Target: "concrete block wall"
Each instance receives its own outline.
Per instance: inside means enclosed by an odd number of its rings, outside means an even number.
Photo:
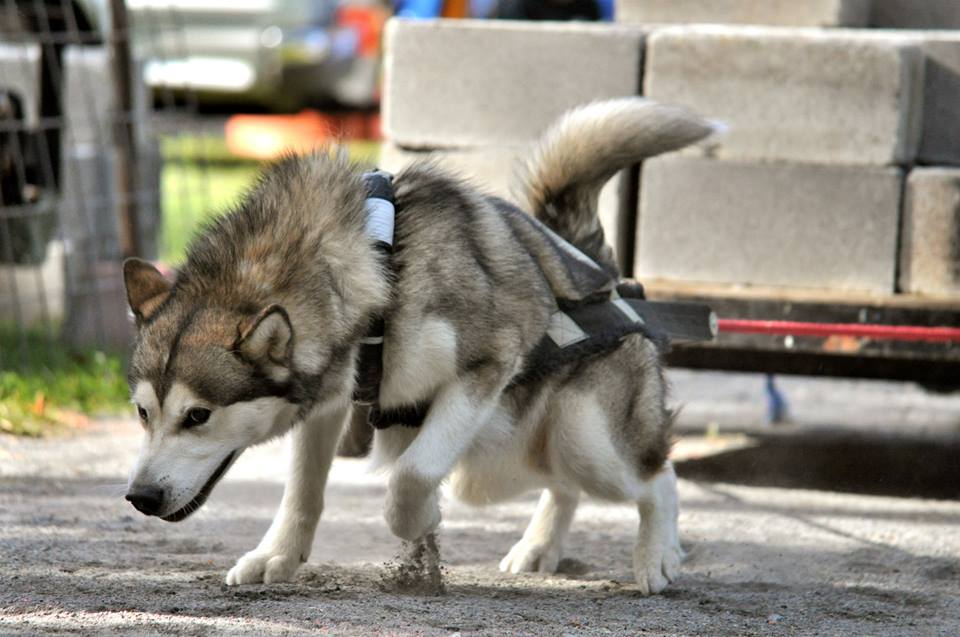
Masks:
[[[960,30],[960,2],[874,0],[868,7],[874,29],[763,27],[730,25],[742,21],[725,2],[707,4],[727,16],[703,17],[699,2],[679,0],[670,10],[691,12],[677,22],[714,21],[728,24],[659,26],[648,36],[644,92],[652,98],[683,103],[730,126],[728,133],[707,148],[646,163],[642,173],[634,274],[639,278],[754,286],[819,288],[882,295],[901,293],[960,297],[960,249],[953,248],[957,169],[926,166],[960,166]],[[761,10],[752,13],[758,23],[785,24],[767,19]],[[622,4],[660,5],[646,0],[623,0]],[[812,11],[816,3],[794,3]],[[829,26],[854,26],[836,19]],[[681,241],[682,248],[666,248]]]
[[[617,20],[624,23],[669,23],[678,24],[699,23],[834,27],[839,26],[865,27],[870,19],[870,0],[616,0],[615,9]]]
[[[675,155],[646,162],[643,169],[639,232],[635,265],[638,278],[774,286],[821,288],[891,293],[895,276],[902,170],[894,166],[848,166],[786,162],[723,161]]]
[[[594,100],[637,93],[640,87],[645,30],[636,27],[581,23],[544,23],[466,20],[448,21],[394,21],[388,26],[385,45],[386,67],[383,119],[386,137],[402,147],[423,149],[521,145],[537,139],[541,131],[570,107]]]
[[[382,164],[391,171],[429,153],[496,194],[510,194],[511,168],[546,126],[563,111],[590,100],[632,94],[683,104],[727,125],[727,132],[704,145],[646,163],[633,198],[625,191],[631,177],[622,175],[604,191],[604,222],[627,273],[640,279],[782,288],[812,288],[882,296],[899,293],[960,295],[960,285],[948,284],[945,272],[960,271],[960,254],[923,251],[932,226],[949,231],[951,181],[926,166],[960,166],[960,33],[947,18],[960,16],[960,2],[915,1],[939,17],[923,25],[895,19],[905,6],[886,0],[816,0],[800,3],[775,0],[619,0],[617,26],[491,22],[393,22],[388,29],[384,122],[388,139]],[[930,259],[939,260],[940,275],[927,275]]]
[[[779,26],[845,27],[864,27],[906,29],[960,29],[960,4],[955,0],[615,0],[616,19],[621,23],[662,24],[745,24]]]
[[[805,287],[885,294],[895,291],[902,167],[915,162],[922,137],[924,53],[910,37],[896,34],[868,35],[855,31],[757,27],[668,27],[649,37],[644,93],[657,100],[686,104],[709,117],[724,121],[730,128],[709,150],[709,158],[692,161],[654,160],[643,171],[635,261],[637,278],[780,287]]]
[[[925,57],[923,108],[923,125],[917,159],[918,163],[929,165],[943,164],[960,165],[960,118],[957,113],[960,102],[960,30],[950,31],[898,32],[916,37]],[[957,2],[958,18],[960,20],[960,2]]]
[[[385,51],[384,132],[387,139],[381,159],[381,168],[396,172],[410,162],[428,156],[445,168],[469,178],[483,190],[516,202],[518,168],[542,132],[565,111],[589,101],[640,94],[645,30],[630,26],[578,23],[546,23],[460,20],[454,21],[393,21],[388,25]],[[626,266],[632,256],[632,238],[635,213],[632,178],[627,170],[604,189],[601,199],[601,213],[607,238]]]
[[[900,285],[903,291],[915,294],[939,296],[960,296],[960,168],[916,168],[910,173],[907,183],[903,216],[903,229],[900,259]]]
[[[718,26],[666,28],[649,37],[644,91],[649,96],[660,101],[684,104],[706,116],[721,120],[731,128],[714,151],[721,158],[861,164],[887,164],[911,161],[916,154],[920,138],[924,61],[922,53],[908,37],[892,35],[888,38],[862,37],[851,31]]]
[[[916,29],[960,29],[960,4],[955,0],[871,0],[870,25],[879,28]]]

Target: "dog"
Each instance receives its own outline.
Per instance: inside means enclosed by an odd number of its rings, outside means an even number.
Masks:
[[[291,469],[278,513],[259,545],[241,558],[225,577],[228,585],[287,581],[307,558],[323,507],[325,483],[344,423],[350,420],[361,346],[375,316],[383,319],[382,365],[377,406],[385,413],[412,405],[427,406],[419,427],[394,426],[375,431],[374,463],[391,468],[383,514],[393,534],[407,541],[424,537],[441,523],[437,489],[447,478],[455,496],[469,503],[487,504],[539,487],[543,492],[531,523],[500,564],[503,572],[555,572],[581,492],[608,500],[635,502],[640,519],[633,564],[638,587],[644,594],[660,592],[676,577],[682,556],[677,529],[676,477],[668,459],[670,418],[657,346],[642,333],[627,334],[609,350],[531,377],[523,369],[565,296],[577,297],[577,281],[547,244],[559,245],[583,265],[616,278],[619,272],[596,215],[599,188],[622,167],[695,142],[711,134],[711,125],[684,109],[635,97],[588,104],[567,114],[547,131],[524,171],[522,204],[531,217],[485,195],[432,161],[415,163],[395,177],[395,251],[386,255],[367,232],[366,191],[361,170],[336,151],[283,159],[267,169],[237,208],[210,224],[190,244],[186,261],[171,283],[151,264],[134,258],[124,263],[125,287],[137,330],[129,371],[131,391],[145,434],[126,497],[142,513],[177,522],[197,510],[244,449],[291,431],[293,446]],[[548,227],[541,233],[523,229],[528,222]]]

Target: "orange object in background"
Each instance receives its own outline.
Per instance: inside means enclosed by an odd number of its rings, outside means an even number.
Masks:
[[[468,0],[446,0],[443,4],[441,15],[444,18],[466,18],[470,17],[470,9]]]
[[[371,56],[379,54],[380,44],[383,28],[390,15],[385,8],[374,6],[358,6],[342,5],[337,8],[337,23],[340,27],[353,29],[358,34],[358,46],[357,53],[361,56]]]
[[[447,0],[443,4],[443,9],[440,13],[441,17],[448,18],[470,18],[470,3],[466,0]]]
[[[310,110],[306,110],[294,115],[235,115],[229,118],[225,126],[226,143],[230,151],[237,156],[263,160],[269,160],[286,153],[302,154],[313,150],[320,146],[342,140],[379,138],[379,118],[377,114],[361,113],[325,114]]]

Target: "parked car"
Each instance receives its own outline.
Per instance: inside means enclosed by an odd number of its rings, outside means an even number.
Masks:
[[[373,0],[127,0],[134,53],[143,62],[145,82],[156,91],[193,94],[204,100],[256,102],[274,110],[293,110],[306,105],[331,102],[352,107],[366,107],[377,103],[380,31],[390,12],[385,5]],[[101,31],[108,22],[107,0],[75,0],[87,20]],[[58,4],[63,0],[51,0],[50,4]]]

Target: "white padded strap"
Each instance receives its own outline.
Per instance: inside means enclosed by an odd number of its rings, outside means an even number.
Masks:
[[[380,198],[367,198],[364,205],[366,216],[366,233],[377,241],[393,246],[394,242],[395,208],[391,202]]]

